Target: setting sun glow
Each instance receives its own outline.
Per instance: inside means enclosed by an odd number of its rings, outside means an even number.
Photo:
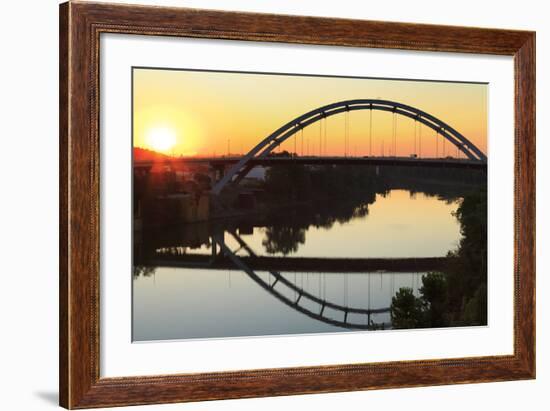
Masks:
[[[161,152],[166,152],[170,150],[175,146],[176,142],[176,135],[175,131],[169,128],[164,128],[159,127],[150,129],[147,134],[147,143],[153,150]]]
[[[244,154],[282,125],[302,114],[326,104],[344,100],[378,98],[395,101],[421,109],[444,121],[462,133],[485,153],[487,149],[487,84],[478,84],[426,81],[402,81],[379,79],[336,78],[313,76],[303,76],[147,69],[139,68],[134,73],[134,146],[178,156],[216,156],[232,154]],[[416,121],[397,115],[394,126],[392,113],[374,111],[371,118],[369,111],[359,110],[349,114],[349,127],[344,114],[328,117],[322,126],[328,137],[322,149],[326,155],[389,155],[389,147],[393,147],[397,156],[409,156],[418,152],[423,156],[456,155],[437,135],[435,131],[425,126],[417,127]],[[319,141],[320,124],[316,123],[303,129],[297,139],[290,138],[279,147],[280,151],[297,152],[302,155],[322,152]],[[370,120],[373,124],[372,146],[369,138]],[[422,144],[417,143],[417,134],[422,134]]]

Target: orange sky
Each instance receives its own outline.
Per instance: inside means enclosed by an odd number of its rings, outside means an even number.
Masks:
[[[225,155],[229,152],[236,154],[247,152],[258,142],[283,124],[308,111],[332,102],[360,98],[377,98],[398,101],[428,112],[455,128],[487,154],[487,85],[479,84],[299,76],[147,69],[134,69],[134,146],[158,150],[177,155]],[[349,112],[349,136],[348,155],[369,155],[369,132],[370,110]],[[393,130],[391,113],[373,111],[372,155],[389,154]],[[282,149],[301,154],[319,155],[320,124],[315,123],[305,129],[296,140],[291,138],[284,143]],[[323,155],[344,155],[345,114],[340,114],[326,119],[327,143]],[[408,156],[414,152],[419,153],[418,139],[415,147],[415,121],[397,115],[397,156]],[[435,131],[421,125],[422,157],[435,156]],[[455,156],[457,151],[447,141],[444,154]],[[440,157],[443,149],[443,139],[437,136]]]

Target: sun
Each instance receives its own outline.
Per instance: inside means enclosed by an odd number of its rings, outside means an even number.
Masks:
[[[167,152],[175,146],[176,142],[176,134],[174,130],[170,128],[166,127],[157,127],[149,130],[147,134],[147,143],[153,150],[161,152]]]

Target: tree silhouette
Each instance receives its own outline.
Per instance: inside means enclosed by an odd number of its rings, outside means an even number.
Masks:
[[[420,291],[424,312],[425,321],[428,326],[433,327],[439,327],[448,326],[448,321],[447,317],[448,307],[447,295],[448,293],[446,276],[442,273],[436,272],[431,272],[422,278],[422,286],[419,291]]]
[[[273,254],[281,253],[286,255],[297,251],[300,244],[305,244],[305,235],[306,229],[292,226],[273,226],[267,228],[265,232],[265,237],[262,241],[262,244],[268,253]]]
[[[416,328],[422,324],[422,319],[423,315],[422,308],[422,301],[414,295],[411,288],[404,287],[399,289],[399,290],[393,298],[392,296],[392,301],[390,313],[393,327],[400,329]]]
[[[401,288],[392,299],[391,312],[393,327],[400,328],[436,327],[474,325],[487,325],[487,267],[486,263],[487,243],[487,203],[486,190],[484,188],[466,195],[454,215],[460,222],[462,238],[457,249],[449,253],[449,257],[453,257],[445,268],[443,273],[429,273],[422,278],[422,285],[419,290],[421,297],[415,297],[411,289]]]

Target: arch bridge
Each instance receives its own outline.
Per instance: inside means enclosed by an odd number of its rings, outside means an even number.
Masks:
[[[349,306],[344,306],[314,295],[291,281],[279,272],[271,270],[268,271],[269,277],[267,281],[246,264],[225,242],[222,235],[216,235],[211,238],[219,246],[221,250],[236,266],[247,274],[253,281],[270,294],[289,307],[309,317],[327,324],[347,329],[366,330],[391,328],[391,323],[374,323],[371,319],[372,315],[390,313],[390,307],[374,308],[365,308]],[[297,297],[293,299],[276,287],[278,284],[282,284],[286,289],[294,293]],[[243,249],[251,256],[256,255],[239,237],[238,241]],[[333,313],[340,313],[342,318],[337,318],[333,315],[329,315],[324,311],[328,308]],[[349,315],[362,317],[364,321],[350,320]],[[318,306],[318,312],[312,309],[311,304]]]
[[[379,99],[352,99],[333,103],[317,108],[299,116],[288,122],[263,139],[236,163],[227,172],[212,188],[213,194],[219,194],[228,183],[240,181],[254,167],[253,163],[266,158],[285,141],[306,127],[334,115],[360,110],[376,110],[391,113],[412,119],[432,129],[442,138],[452,144],[472,162],[486,164],[487,158],[484,153],[463,135],[451,126],[438,118],[420,109],[399,102]]]

